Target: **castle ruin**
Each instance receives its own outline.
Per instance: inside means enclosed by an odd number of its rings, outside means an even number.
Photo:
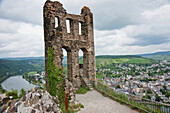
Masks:
[[[64,59],[63,50],[61,49],[65,49],[67,52],[67,61],[68,79],[73,85],[75,87],[79,88],[81,84],[86,84],[87,86],[87,81],[91,82],[92,81],[96,78],[95,71],[95,60],[94,41],[93,20],[93,15],[88,7],[84,6],[81,11],[80,15],[71,14],[67,13],[60,2],[54,1],[49,1],[49,0],[45,2],[43,14],[44,16],[44,30],[45,52],[45,61],[46,75],[47,91],[49,90],[48,83],[47,63],[48,59],[48,47],[52,47],[54,51],[54,57],[55,65],[60,68],[63,68],[62,63],[63,57]],[[79,50],[83,50],[83,65],[79,65]]]

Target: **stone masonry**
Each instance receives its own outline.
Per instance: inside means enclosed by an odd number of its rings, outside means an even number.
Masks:
[[[68,80],[72,83],[75,88],[79,88],[82,83],[81,76],[80,76],[79,55],[79,50],[83,50],[83,66],[80,67],[83,68],[83,76],[87,78],[89,81],[93,81],[96,77],[95,72],[95,58],[94,43],[93,22],[93,14],[91,13],[89,8],[85,6],[81,9],[81,14],[79,15],[71,14],[67,13],[60,2],[47,0],[44,6],[44,30],[45,52],[45,57],[46,75],[47,91],[49,90],[48,83],[47,63],[48,57],[48,47],[52,47],[54,51],[54,57],[55,65],[59,67],[59,68],[63,68],[62,63],[63,57],[63,52],[62,48],[66,50],[67,52],[67,60],[68,76]],[[69,25],[66,24],[69,23]]]

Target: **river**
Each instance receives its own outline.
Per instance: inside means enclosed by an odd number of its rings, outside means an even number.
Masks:
[[[4,89],[8,91],[10,91],[12,88],[17,90],[18,92],[19,93],[22,88],[26,91],[27,91],[32,88],[36,86],[30,83],[24,79],[23,79],[21,75],[17,75],[19,76],[14,76],[10,77],[3,82],[1,84]]]

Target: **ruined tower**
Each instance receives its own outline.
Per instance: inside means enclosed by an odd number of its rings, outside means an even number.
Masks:
[[[54,51],[54,57],[55,65],[58,67],[62,68],[63,53],[62,48],[64,48],[67,52],[67,62],[68,76],[68,80],[72,83],[74,87],[79,87],[83,83],[82,78],[87,78],[85,79],[89,81],[93,81],[96,77],[95,72],[95,58],[94,43],[93,22],[93,15],[88,7],[83,7],[80,15],[71,14],[67,13],[60,2],[54,1],[46,1],[44,8],[43,14],[44,16],[44,30],[45,52],[45,59],[46,73],[47,91],[48,89],[48,75],[47,71],[48,51],[48,47],[52,47]],[[83,50],[83,66],[79,64],[79,50]]]

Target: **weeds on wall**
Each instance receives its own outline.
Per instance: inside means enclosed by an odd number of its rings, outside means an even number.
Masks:
[[[49,91],[50,95],[55,96],[57,95],[61,106],[62,105],[65,103],[64,99],[65,101],[64,97],[65,99],[64,90],[64,80],[63,69],[59,68],[56,65],[55,67],[54,55],[54,51],[52,47],[48,47],[48,58],[47,69],[48,75]]]

